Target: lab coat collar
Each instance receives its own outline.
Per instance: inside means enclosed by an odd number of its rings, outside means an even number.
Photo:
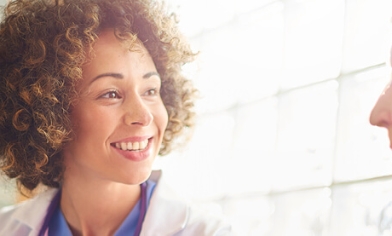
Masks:
[[[158,231],[160,235],[173,235],[179,232],[184,229],[188,221],[190,213],[189,203],[187,202],[176,194],[168,185],[164,183],[164,178],[161,178],[162,174],[162,171],[158,170],[151,173],[150,180],[151,180],[157,183],[155,188],[154,193],[151,198],[147,213],[145,217],[142,229],[141,236],[155,235]]]
[[[161,179],[162,174],[162,170],[154,170],[149,179],[157,183],[153,194],[150,200],[149,206],[142,227],[141,236],[156,235],[157,231],[161,235],[172,235],[184,229],[188,221],[190,213],[190,210],[188,202],[178,196],[169,186],[165,184],[163,179]],[[28,227],[30,229],[29,236],[37,235],[42,226],[50,204],[55,195],[60,190],[56,189],[49,189],[44,192],[31,199],[20,204],[24,205],[17,208],[12,217],[19,222],[19,226],[24,228]]]

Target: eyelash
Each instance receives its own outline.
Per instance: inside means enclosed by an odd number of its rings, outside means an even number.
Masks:
[[[119,94],[117,90],[112,90],[114,91],[110,91],[100,96],[100,98],[109,99],[120,99],[122,98]],[[159,92],[157,88],[152,88],[154,89],[149,89],[146,93],[147,96],[155,96],[159,95]],[[113,97],[109,95],[113,95],[114,93],[114,96]]]

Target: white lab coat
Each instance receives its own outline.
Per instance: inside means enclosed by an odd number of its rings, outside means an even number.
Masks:
[[[204,236],[231,235],[231,230],[230,225],[224,222],[221,217],[199,209],[180,198],[161,180],[161,171],[153,171],[150,179],[157,183],[154,191],[145,217],[140,235],[145,236],[167,236],[171,235],[180,236]],[[0,210],[0,236],[37,236],[43,224],[43,222],[48,208],[51,201],[59,189],[50,189],[40,194],[33,198],[15,206],[6,207]]]

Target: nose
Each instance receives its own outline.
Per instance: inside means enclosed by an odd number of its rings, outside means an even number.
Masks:
[[[377,126],[384,127],[386,128],[392,125],[392,90],[391,83],[389,83],[384,90],[373,108],[369,119],[371,124]]]
[[[150,125],[153,119],[153,115],[152,114],[149,106],[138,96],[133,96],[135,97],[130,98],[128,102],[124,103],[125,109],[125,113],[124,120],[125,124],[129,125],[133,125],[148,126]]]

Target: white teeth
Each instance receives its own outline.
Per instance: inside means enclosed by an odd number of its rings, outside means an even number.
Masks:
[[[124,142],[122,142],[121,145],[121,149],[123,150],[127,150],[127,144]]]
[[[143,140],[145,141],[137,142],[133,142],[135,143],[130,142],[124,143],[126,142],[116,143],[115,142],[115,147],[122,150],[127,151],[125,150],[132,151],[142,150],[146,148],[148,144],[148,140]]]
[[[145,140],[141,142],[140,141],[140,145],[139,148],[142,149],[146,148],[146,147],[148,143],[148,142],[149,141]]]

